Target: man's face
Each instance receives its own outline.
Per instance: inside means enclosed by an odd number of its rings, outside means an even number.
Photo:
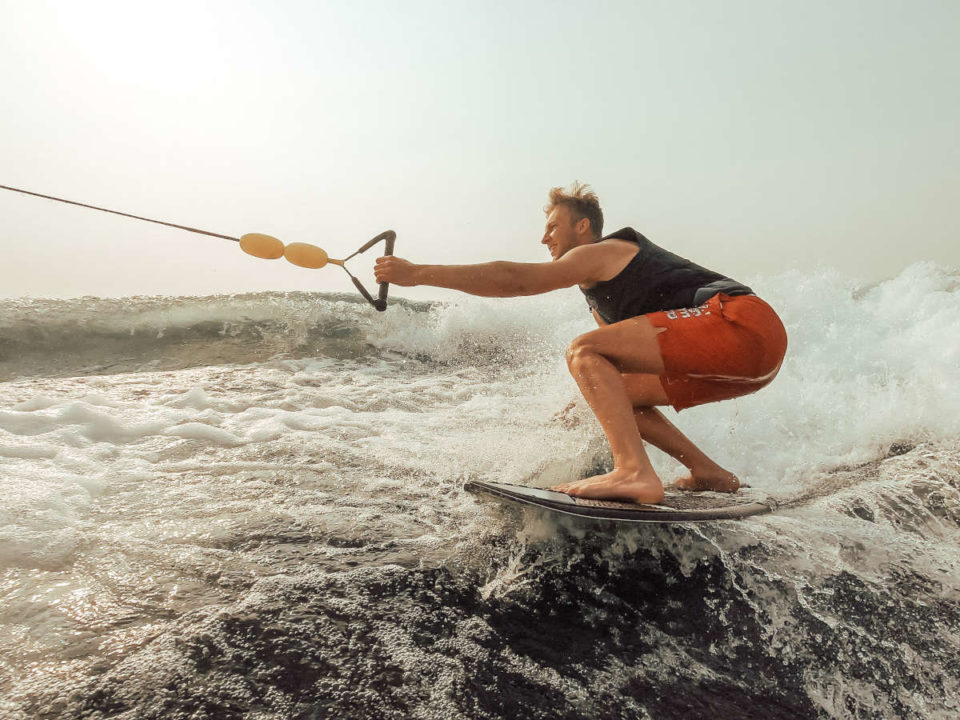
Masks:
[[[579,244],[575,225],[572,221],[571,212],[567,206],[559,205],[554,207],[547,218],[545,233],[541,243],[548,247],[553,260],[557,260],[571,249]]]

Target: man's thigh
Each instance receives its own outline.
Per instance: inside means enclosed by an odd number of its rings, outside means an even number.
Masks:
[[[571,344],[570,350],[574,352],[578,349],[583,349],[598,353],[613,363],[621,373],[642,373],[656,375],[664,373],[664,366],[657,337],[662,330],[652,325],[648,318],[641,316],[612,324],[589,332],[576,338]]]
[[[633,407],[637,408],[671,404],[659,377],[651,374],[626,373],[622,375],[629,398]]]

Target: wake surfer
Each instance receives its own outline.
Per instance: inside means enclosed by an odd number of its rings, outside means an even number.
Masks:
[[[551,488],[573,496],[650,503],[661,502],[665,491],[644,449],[644,439],[684,464],[691,474],[675,483],[679,489],[736,492],[740,485],[738,478],[706,455],[662,414],[657,406],[671,405],[677,410],[749,394],[767,385],[778,373],[788,343],[784,327],[773,309],[744,285],[662,249],[630,227],[602,237],[603,215],[597,196],[587,186],[576,182],[568,192],[558,187],[550,191],[543,244],[549,248],[552,263],[495,262],[467,265],[422,265],[392,256],[378,258],[375,268],[376,281],[405,286],[425,285],[452,289],[485,297],[512,297],[539,294],[578,284],[600,328],[573,339],[567,350],[568,368],[609,440],[615,466],[611,472]]]

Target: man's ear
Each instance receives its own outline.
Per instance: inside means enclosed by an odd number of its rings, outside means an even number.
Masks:
[[[576,231],[581,234],[586,233],[591,231],[590,222],[589,218],[583,217],[576,224]]]

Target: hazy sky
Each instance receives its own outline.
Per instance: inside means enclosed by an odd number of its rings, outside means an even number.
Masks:
[[[828,266],[868,281],[893,274],[918,259],[960,267],[960,3],[956,0],[602,2],[396,1],[64,2],[0,0],[0,183],[228,234],[265,231],[289,242],[313,242],[340,258],[387,227],[398,231],[397,253],[417,262],[548,261],[540,242],[548,188],[580,179],[600,194],[608,231],[630,224],[661,245],[735,278]],[[347,276],[335,267],[312,271],[246,256],[233,243],[0,191],[0,296],[50,296],[214,293],[267,289],[350,290]],[[350,262],[372,284],[373,251]],[[408,297],[441,297],[437,290],[401,290]]]

